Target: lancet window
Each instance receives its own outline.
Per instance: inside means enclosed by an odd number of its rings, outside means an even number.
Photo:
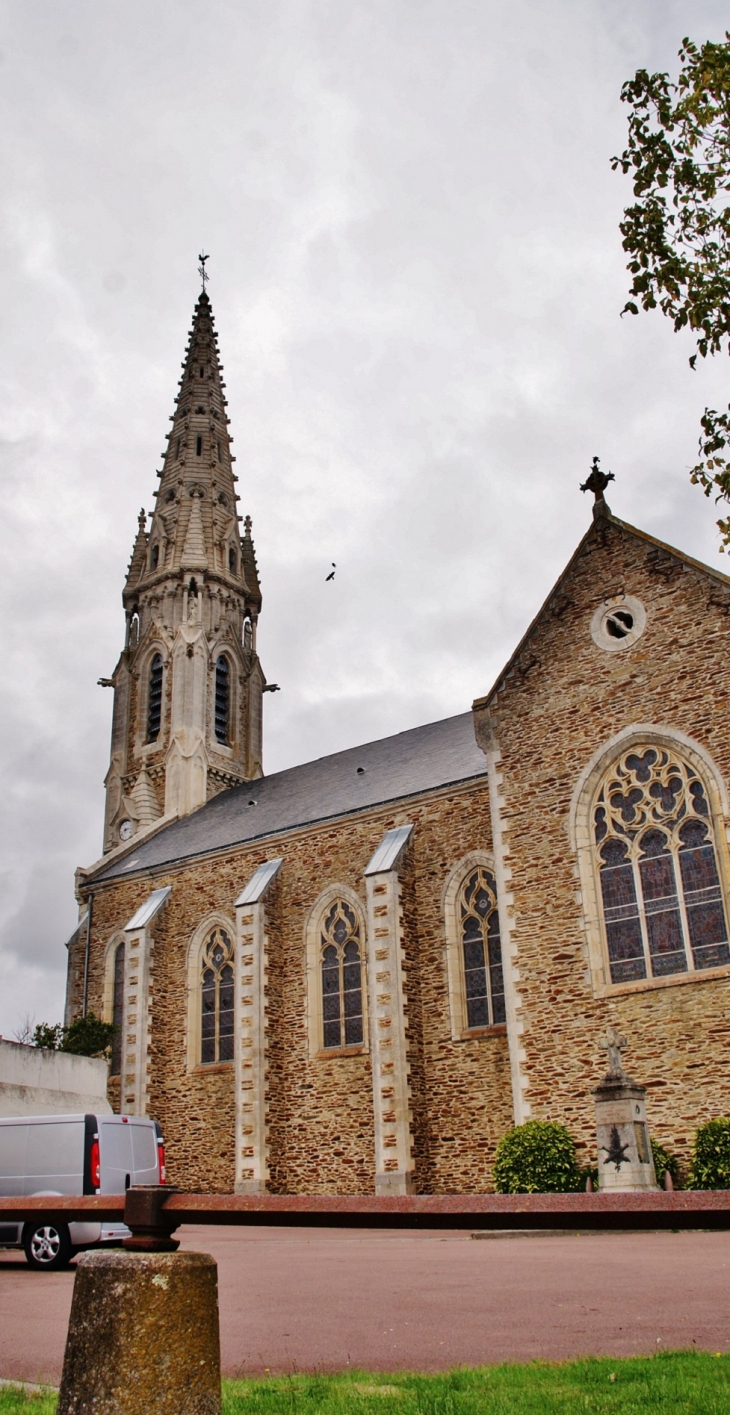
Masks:
[[[461,887],[457,901],[457,910],[461,941],[467,1028],[474,1029],[504,1023],[506,1017],[500,933],[495,879],[484,866],[479,866],[470,872]]]
[[[115,950],[114,961],[112,1005],[112,1021],[116,1029],[112,1040],[110,1074],[115,1077],[121,1073],[122,1065],[123,1041],[124,985],[125,961],[125,943],[121,942]]]
[[[161,654],[156,653],[151,661],[148,688],[147,723],[147,742],[153,742],[157,740],[161,731],[163,663]]]
[[[362,961],[360,929],[354,909],[345,901],[339,898],[329,907],[322,924],[320,942],[320,964],[322,1007],[323,1045],[325,1049],[362,1045],[364,1038]]]
[[[234,992],[233,947],[228,933],[218,926],[212,930],[205,943],[202,956],[200,980],[201,992],[201,1045],[200,1060],[203,1065],[234,1060]]]
[[[726,909],[721,884],[714,834],[706,789],[695,770],[676,752],[660,746],[640,745],[622,756],[608,771],[594,801],[592,826],[611,982],[618,984],[702,971],[730,964]]]
[[[216,661],[215,682],[215,702],[214,706],[215,726],[215,735],[218,742],[225,744],[229,743],[230,715],[230,667],[228,659],[225,655],[221,655]]]

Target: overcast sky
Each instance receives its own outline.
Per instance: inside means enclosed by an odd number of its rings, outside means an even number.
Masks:
[[[722,569],[713,505],[688,483],[704,403],[728,400],[726,365],[687,371],[690,348],[660,316],[619,319],[628,290],[617,224],[631,188],[609,165],[626,138],[620,86],[638,67],[674,69],[681,37],[722,39],[728,9],[713,0],[210,0],[15,0],[0,5],[2,319],[0,323],[0,566],[2,581],[0,1032],[11,1036],[25,1015],[54,1022],[62,1016],[66,939],[77,919],[72,872],[99,856],[112,696],[95,682],[112,671],[124,639],[121,591],[140,506],[150,508],[197,288],[197,251],[206,246],[244,511],[252,515],[264,597],[259,643],[265,674],[283,690],[265,699],[265,769],[269,771],[467,709],[491,684],[590,521],[590,501],[578,491],[595,452],[616,475],[609,501],[618,515]]]

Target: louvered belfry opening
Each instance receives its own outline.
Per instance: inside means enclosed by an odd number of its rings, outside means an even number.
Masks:
[[[215,735],[218,742],[228,745],[229,737],[230,693],[230,669],[228,660],[225,655],[221,655],[216,662],[215,687]]]
[[[157,653],[153,657],[150,669],[148,701],[147,728],[147,742],[153,742],[158,739],[161,728],[163,665],[161,654]]]

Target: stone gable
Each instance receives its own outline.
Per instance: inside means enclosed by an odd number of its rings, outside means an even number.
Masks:
[[[700,744],[726,780],[729,772],[730,622],[724,578],[678,556],[612,519],[603,519],[589,533],[491,697],[475,704],[478,738],[496,756],[505,870],[509,871],[512,968],[516,1004],[514,1050],[519,1050],[524,1115],[563,1120],[590,1150],[594,1142],[594,1117],[588,1082],[598,1071],[597,1038],[612,1024],[631,1038],[627,1069],[647,1085],[649,1122],[658,1139],[686,1156],[692,1132],[703,1119],[730,1111],[730,978],[706,973],[599,995],[588,954],[581,884],[570,829],[571,804],[579,777],[598,749],[633,724],[666,725]],[[624,595],[634,597],[646,607],[646,626],[636,642],[621,652],[605,652],[592,638],[591,623],[603,600]],[[720,835],[718,850],[727,853],[727,837]]]

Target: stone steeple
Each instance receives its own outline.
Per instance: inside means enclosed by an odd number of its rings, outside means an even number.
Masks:
[[[123,594],[127,627],[125,647],[113,676],[115,695],[110,768],[106,778],[107,798],[104,847],[107,851],[165,816],[186,815],[222,788],[262,774],[262,694],[265,682],[256,651],[256,625],[262,603],[249,517],[242,538],[226,400],[210,298],[204,288],[196,305],[149,530],[142,511]]]

